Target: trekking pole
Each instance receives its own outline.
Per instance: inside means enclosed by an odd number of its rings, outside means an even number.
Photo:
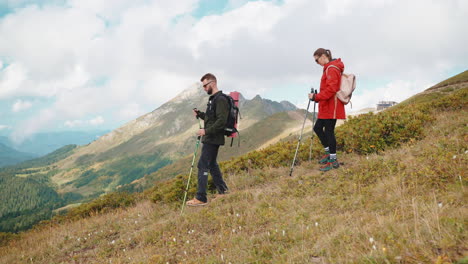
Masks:
[[[193,157],[192,161],[189,175],[185,191],[184,196],[183,202],[181,210],[181,216],[183,213],[184,209],[188,192],[188,191],[190,184],[191,177],[193,170],[194,163],[199,145],[201,138],[201,136],[198,136],[197,139]],[[198,115],[197,114],[197,118],[199,123],[199,127],[201,130],[201,122]],[[197,111],[199,111],[195,108],[192,110]]]
[[[300,135],[297,146],[294,157],[292,163],[289,176],[292,176],[292,174],[296,159],[298,151],[302,138],[303,131],[307,117],[308,113],[309,105],[310,107],[310,102],[311,100],[309,98],[305,116],[302,127]],[[313,93],[313,87],[311,90],[311,93]]]
[[[314,100],[314,106],[312,122],[312,128],[311,141],[309,153],[309,162],[311,161],[312,151],[312,143],[314,131],[315,120],[316,112],[316,103]],[[317,94],[317,90],[316,90],[312,93]]]

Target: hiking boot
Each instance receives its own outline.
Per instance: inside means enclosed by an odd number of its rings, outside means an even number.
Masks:
[[[214,195],[214,199],[216,199],[224,196],[230,194],[230,191],[228,190],[225,191],[221,193],[218,193]]]
[[[228,190],[227,186],[222,186],[224,187],[216,187],[217,191],[217,193],[221,195],[225,194],[229,194],[229,188]]]
[[[218,195],[225,195],[230,194],[230,191],[228,190],[225,191],[221,193],[218,193]]]
[[[207,202],[204,202],[197,199],[198,198],[193,198],[193,199],[188,201],[186,204],[188,206],[202,206],[207,205]]]
[[[324,171],[325,172],[330,170],[334,168],[336,169],[339,168],[339,163],[336,158],[335,160],[328,159],[328,161],[325,166],[324,166],[319,169],[320,171]]]
[[[318,163],[321,164],[327,164],[330,156],[330,153],[326,152],[320,159]]]

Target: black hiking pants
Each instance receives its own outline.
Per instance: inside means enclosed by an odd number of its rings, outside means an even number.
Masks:
[[[212,176],[214,184],[219,194],[223,194],[228,190],[227,186],[222,177],[222,174],[220,170],[217,162],[217,158],[218,152],[220,145],[216,145],[212,144],[204,143],[202,149],[200,158],[198,164],[198,186],[196,198],[201,201],[207,202],[207,194],[208,176],[208,172],[210,172]]]
[[[334,130],[336,125],[337,119],[318,119],[315,124],[314,128],[314,132],[316,133],[325,149],[328,146],[331,154],[335,154],[336,152],[336,140]]]

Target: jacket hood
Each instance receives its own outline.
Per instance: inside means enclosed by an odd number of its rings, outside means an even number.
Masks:
[[[334,59],[325,65],[324,66],[323,70],[325,71],[328,67],[332,65],[337,67],[340,68],[341,72],[344,72],[344,65],[340,58],[336,59]]]

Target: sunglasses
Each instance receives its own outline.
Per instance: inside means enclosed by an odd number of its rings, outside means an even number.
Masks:
[[[319,57],[316,59],[315,60],[318,65],[319,62],[318,61],[321,57],[322,56]]]
[[[204,87],[202,88],[207,88],[205,87],[214,81],[210,81],[202,86]]]

